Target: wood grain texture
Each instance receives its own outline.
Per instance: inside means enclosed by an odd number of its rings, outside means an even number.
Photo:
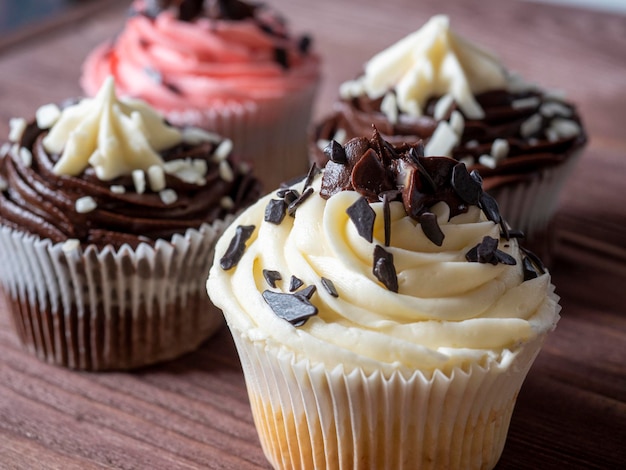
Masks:
[[[563,304],[562,318],[556,331],[550,336],[527,379],[518,400],[505,450],[497,469],[612,469],[626,466],[626,208],[624,202],[626,162],[626,17],[523,2],[478,1],[392,0],[388,1],[358,0],[277,0],[270,2],[292,19],[294,29],[314,33],[318,50],[324,57],[324,79],[315,113],[316,118],[330,111],[339,83],[358,74],[366,58],[415,29],[436,12],[450,13],[455,29],[496,52],[510,68],[543,85],[566,90],[571,99],[579,104],[590,135],[590,144],[567,184],[554,225],[558,258],[552,274]],[[239,469],[268,468],[257,438],[235,349],[226,328],[195,352],[177,360],[129,373],[79,373],[48,365],[24,352],[18,343],[4,305],[0,303],[0,469],[200,469]],[[128,2],[104,0],[97,5],[73,11],[55,21],[0,40],[0,135],[7,135],[10,116],[30,116],[39,105],[80,95],[78,83],[81,60],[93,46],[111,37],[121,28]]]

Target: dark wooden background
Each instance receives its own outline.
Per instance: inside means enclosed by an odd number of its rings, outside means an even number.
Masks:
[[[557,245],[553,279],[562,298],[563,317],[539,356],[522,389],[512,421],[508,441],[497,469],[626,469],[626,17],[513,0],[506,1],[366,0],[276,0],[268,2],[284,12],[296,29],[314,33],[318,50],[325,56],[324,81],[316,110],[317,118],[329,110],[339,83],[357,74],[367,57],[421,26],[433,13],[449,13],[457,31],[494,50],[508,66],[546,87],[564,89],[580,107],[592,141],[566,187],[554,225]],[[257,440],[238,360],[226,328],[194,353],[177,360],[130,373],[81,373],[48,366],[21,350],[4,307],[0,303],[0,468],[5,469],[189,469],[208,468],[245,469],[268,468]],[[120,30],[128,2],[98,0],[79,4],[57,18],[0,36],[0,135],[7,136],[9,117],[30,117],[39,105],[79,95],[78,79],[81,61],[90,48]]]

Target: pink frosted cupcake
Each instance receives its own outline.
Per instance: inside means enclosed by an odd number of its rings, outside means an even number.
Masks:
[[[232,139],[236,144],[235,152],[256,166],[256,172],[268,187],[276,186],[283,181],[306,171],[306,130],[320,74],[319,57],[310,51],[310,37],[291,35],[282,17],[264,6],[234,0],[214,2],[192,1],[135,1],[123,31],[116,38],[97,47],[85,60],[81,84],[88,95],[94,95],[108,75],[114,75],[119,94],[143,99],[165,115],[168,121],[176,125],[191,125],[219,133]]]

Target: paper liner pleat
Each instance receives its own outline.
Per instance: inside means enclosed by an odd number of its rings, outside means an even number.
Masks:
[[[115,251],[111,246],[100,250],[94,246],[70,250],[64,249],[64,243],[54,243],[4,226],[0,228],[0,279],[19,337],[27,349],[45,361],[78,369],[95,370],[132,368],[175,357],[194,349],[222,324],[222,317],[207,298],[204,286],[212,260],[215,241],[230,221],[231,217],[227,220],[189,230],[183,235],[175,235],[170,241],[158,240],[154,246],[140,244],[135,251],[126,245]]]
[[[306,360],[296,361],[294,354],[276,347],[270,347],[262,341],[253,342],[239,332],[232,331],[242,363],[254,419],[265,455],[275,469],[489,469],[495,466],[502,452],[516,398],[523,381],[543,341],[541,336],[521,347],[508,363],[491,361],[454,369],[447,375],[437,370],[429,378],[418,371],[408,378],[398,371],[387,377],[379,371],[368,373],[358,368],[348,372],[340,365],[328,370],[323,364],[312,365]]]
[[[307,132],[317,85],[313,81],[309,86],[282,98],[264,101],[240,103],[234,102],[216,103],[211,109],[172,111],[166,114],[168,121],[178,126],[191,125],[215,132],[231,139],[234,145],[234,155],[252,164],[255,174],[263,183],[267,191],[275,189],[282,182],[304,174],[308,168],[307,143]]]

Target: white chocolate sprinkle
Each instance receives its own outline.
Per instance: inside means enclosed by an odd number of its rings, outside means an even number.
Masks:
[[[8,138],[10,142],[20,142],[22,138],[24,132],[27,126],[27,121],[23,118],[11,118],[9,121],[9,125],[10,129]]]
[[[0,159],[2,159],[6,157],[9,153],[11,149],[12,144],[8,142],[5,142],[0,148]]]
[[[61,115],[61,111],[57,105],[53,103],[41,106],[36,112],[36,118],[37,126],[41,129],[48,129],[52,127],[58,120]]]
[[[558,89],[551,89],[553,90],[549,90],[545,91],[543,95],[545,100],[559,101],[564,102],[566,99],[567,94],[564,90]]]
[[[480,145],[478,140],[471,140],[466,142],[466,147],[469,148],[476,148]]]
[[[425,156],[449,156],[453,148],[457,145],[459,138],[447,121],[440,121],[430,140],[425,147]]]
[[[521,124],[520,128],[520,132],[523,138],[527,138],[538,132],[541,128],[542,123],[542,119],[541,115],[535,113],[535,114],[531,115],[528,119]]]
[[[548,102],[543,104],[540,108],[540,113],[547,118],[551,118],[555,116],[566,117],[572,117],[573,113],[572,109],[559,102]]]
[[[164,167],[164,171],[168,174],[174,175],[179,179],[187,183],[201,185],[206,184],[205,173],[202,173],[202,168],[197,163],[195,166],[191,159],[187,158],[188,159],[179,159],[165,162]]]
[[[345,129],[341,128],[337,129],[333,137],[333,139],[342,145],[346,142],[347,138],[347,133]]]
[[[164,171],[162,167],[158,165],[153,165],[149,167],[147,172],[149,185],[151,190],[155,192],[160,191],[165,188],[166,184]]]
[[[168,205],[172,204],[176,202],[178,198],[176,191],[173,190],[168,188],[163,190],[159,192],[159,196],[161,200],[164,204]]]
[[[323,139],[318,139],[316,143],[319,149],[323,151],[328,145],[330,142],[329,140]]]
[[[126,192],[126,188],[122,185],[114,185],[110,186],[110,191],[115,194],[123,194]]]
[[[391,92],[385,93],[385,95],[381,103],[380,107],[381,113],[385,114],[390,123],[394,124],[397,123],[398,117],[398,110],[396,98],[395,94]]]
[[[210,142],[217,143],[221,141],[222,137],[216,133],[209,132],[203,129],[198,128],[194,127],[187,127],[182,130],[182,142],[192,145],[196,145],[200,144],[204,142]]]
[[[454,109],[451,114],[449,121],[450,125],[452,129],[457,135],[457,136],[461,137],[464,131],[465,120],[462,114],[458,111]]]
[[[31,151],[25,147],[21,147],[19,150],[19,156],[24,166],[29,167],[32,165],[32,161],[33,157]]]
[[[227,160],[222,160],[219,164],[219,173],[221,178],[225,181],[230,182],[234,181],[234,174]]]
[[[576,136],[581,133],[581,128],[575,121],[567,119],[559,118],[554,118],[550,124],[550,128],[557,132],[558,136],[562,138],[571,138]]]
[[[78,239],[72,238],[65,241],[62,246],[62,251],[67,253],[76,250],[80,247],[80,243]]]
[[[225,160],[232,151],[233,147],[233,142],[229,139],[225,139],[218,145],[213,154],[214,161],[221,161]]]
[[[362,80],[351,80],[342,83],[339,88],[339,94],[342,99],[351,99],[351,98],[363,95],[365,92],[364,85]]]
[[[539,97],[531,96],[532,97],[522,98],[512,101],[511,106],[512,108],[517,110],[521,109],[536,108],[540,105],[541,101]]]
[[[206,160],[202,159],[193,159],[191,163],[193,167],[202,177],[206,176],[208,169],[208,165]]]
[[[87,213],[92,211],[97,208],[97,204],[95,200],[90,196],[86,196],[76,200],[75,204],[75,208],[78,213]]]
[[[452,95],[448,93],[444,95],[439,99],[435,105],[434,112],[434,116],[433,114],[434,119],[438,121],[443,120],[447,116],[451,109],[454,103],[454,99]]]
[[[507,140],[498,138],[493,141],[491,148],[491,156],[497,161],[501,160],[507,157],[509,152],[509,144]]]
[[[484,154],[480,156],[478,160],[480,164],[492,169],[496,167],[497,163],[496,159],[489,155]]]
[[[234,208],[235,204],[233,200],[230,196],[225,196],[220,199],[220,205],[223,209],[230,210]]]
[[[559,140],[559,135],[557,131],[551,128],[548,128],[545,133],[546,137],[547,138],[549,142],[555,142]]]
[[[6,180],[1,176],[0,177],[0,191],[4,191],[8,188],[8,184]]]
[[[247,162],[240,162],[238,166],[239,172],[243,174],[246,174],[250,172],[251,171],[251,167],[249,163]]]
[[[144,194],[146,186],[145,174],[143,170],[138,169],[132,171],[132,177],[135,188],[135,191],[139,194]]]

